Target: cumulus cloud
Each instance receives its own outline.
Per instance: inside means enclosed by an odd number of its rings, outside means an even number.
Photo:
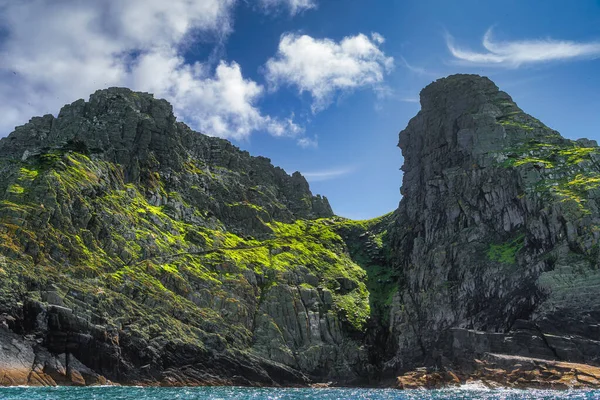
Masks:
[[[302,130],[291,120],[278,120],[262,115],[254,105],[263,92],[264,88],[252,80],[244,79],[240,66],[234,62],[228,64],[221,61],[214,74],[202,63],[186,64],[183,59],[172,52],[152,52],[139,57],[131,69],[132,86],[144,88],[152,92],[161,93],[171,100],[181,114],[187,116],[188,122],[205,132],[213,135],[238,139],[243,139],[256,130],[265,130],[276,136],[295,135]],[[156,79],[156,72],[160,73],[161,79]]]
[[[383,82],[385,74],[393,68],[393,58],[385,55],[380,46],[384,41],[384,37],[374,32],[370,37],[363,34],[346,37],[339,42],[328,39],[316,39],[307,35],[299,35],[292,33],[286,33],[281,37],[277,54],[266,62],[266,77],[270,84],[275,88],[281,85],[289,85],[297,87],[300,93],[309,92],[313,98],[313,113],[326,108],[332,101],[336,93],[364,87],[376,88]]]
[[[0,136],[6,135],[17,125],[26,122],[31,116],[46,113],[55,113],[64,104],[87,96],[99,88],[111,86],[128,86],[135,90],[149,91],[172,102],[175,112],[195,128],[210,134],[239,139],[247,137],[252,131],[263,130],[278,136],[297,134],[301,129],[289,120],[280,120],[262,114],[256,104],[265,89],[255,82],[244,78],[239,64],[222,62],[216,68],[204,63],[187,63],[182,54],[188,46],[200,40],[218,42],[231,31],[231,12],[236,0],[102,0],[88,1],[66,0],[26,0],[20,1],[0,0],[0,28],[6,35],[0,35],[0,126]]]
[[[278,9],[283,7],[287,8],[292,16],[307,10],[316,8],[317,4],[316,0],[260,0],[260,5],[264,10],[269,11]]]
[[[342,167],[331,169],[318,171],[300,172],[309,182],[316,182],[330,180],[338,178],[349,174],[355,171],[357,169],[354,167]]]
[[[448,49],[458,62],[479,65],[488,65],[515,68],[524,65],[554,61],[580,59],[591,59],[600,58],[600,42],[580,42],[564,40],[542,39],[511,41],[494,41],[492,29],[490,28],[484,35],[482,43],[487,52],[477,52],[466,50],[455,45],[453,37],[448,34],[446,38]]]

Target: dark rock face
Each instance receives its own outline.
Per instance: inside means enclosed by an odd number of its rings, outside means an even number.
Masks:
[[[403,369],[443,363],[493,352],[598,364],[599,349],[596,345],[600,304],[597,300],[598,250],[600,150],[594,141],[569,141],[521,110],[506,93],[500,91],[489,79],[471,75],[456,75],[434,82],[421,92],[422,109],[400,134],[400,145],[405,159],[401,201],[392,235],[393,259],[402,276],[392,315],[393,337],[389,343],[396,348],[396,356],[386,364],[392,369]],[[484,344],[468,335],[457,335],[454,327],[486,332]]]
[[[14,369],[16,375],[0,384],[33,384],[32,376],[44,384],[90,384],[107,381],[169,385],[231,384],[250,385],[305,384],[312,380],[356,381],[361,376],[366,356],[360,340],[369,310],[363,270],[350,259],[343,241],[334,230],[336,222],[326,197],[313,196],[306,181],[299,172],[290,175],[263,157],[253,157],[224,140],[202,135],[175,121],[170,104],[146,94],[113,87],[64,107],[56,118],[50,115],[31,120],[0,141],[0,324],[0,335],[17,335],[25,352],[7,353],[0,369]]]
[[[166,190],[177,191],[195,206],[206,208],[220,218],[241,230],[251,228],[260,229],[260,220],[271,219],[291,222],[299,218],[315,218],[333,216],[332,210],[326,198],[312,195],[307,182],[298,172],[290,176],[281,168],[273,167],[267,158],[250,156],[247,152],[239,150],[228,141],[199,134],[182,123],[176,122],[171,105],[164,100],[156,100],[150,94],[133,92],[122,87],[97,91],[88,102],[80,100],[64,107],[56,119],[51,115],[34,118],[27,124],[18,128],[10,135],[0,141],[0,156],[7,160],[25,160],[57,149],[74,151],[121,166],[125,182],[145,186],[147,191],[154,191],[151,203],[160,206],[168,200],[157,185],[156,174],[160,174]],[[232,198],[266,207],[267,216],[226,206]],[[196,186],[198,193],[191,193]]]

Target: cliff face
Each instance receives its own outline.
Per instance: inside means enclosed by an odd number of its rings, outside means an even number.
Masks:
[[[388,367],[394,370],[424,365],[460,363],[489,352],[598,364],[600,360],[599,332],[600,304],[598,300],[599,249],[600,150],[594,141],[564,139],[559,134],[525,113],[489,79],[470,75],[456,75],[432,83],[421,92],[422,109],[400,134],[400,147],[404,156],[402,198],[391,233],[393,261],[401,276],[399,289],[392,311],[392,331],[389,346],[396,348],[395,358],[388,360]]]
[[[456,75],[434,82],[421,92],[422,109],[400,134],[400,147],[404,156],[402,199],[396,212],[370,221],[351,221],[334,216],[326,198],[312,195],[305,179],[298,172],[290,176],[263,157],[252,157],[226,141],[202,135],[175,121],[170,104],[146,94],[117,88],[103,90],[63,108],[57,118],[50,115],[33,119],[0,142],[0,384],[89,384],[115,382],[166,385],[225,384],[259,385],[300,384],[323,380],[349,384],[381,382],[417,367],[435,367],[437,377],[423,376],[421,370],[405,375],[399,382],[403,387],[468,379],[490,379],[503,384],[544,385],[544,377],[560,386],[575,378],[580,386],[600,386],[600,372],[581,364],[600,365],[600,301],[598,297],[600,249],[600,148],[591,140],[570,141],[527,114],[488,79],[472,75]],[[528,371],[501,373],[514,366]]]
[[[305,383],[316,375],[324,379],[355,380],[366,368],[360,337],[369,313],[368,293],[364,281],[365,272],[349,258],[344,242],[331,226],[336,223],[326,198],[312,195],[305,179],[298,172],[290,176],[263,157],[252,157],[223,140],[196,133],[174,119],[170,105],[147,94],[115,88],[96,92],[88,102],[81,100],[63,108],[57,118],[47,116],[36,118],[0,141],[0,255],[0,322],[0,336],[28,351],[0,351],[0,368],[5,372],[0,384],[101,382],[106,378],[117,382],[161,384],[244,384]]]

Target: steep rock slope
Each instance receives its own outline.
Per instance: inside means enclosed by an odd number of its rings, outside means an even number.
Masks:
[[[252,157],[223,140],[202,135],[175,121],[170,104],[146,94],[113,87],[64,107],[56,118],[50,115],[33,119],[0,142],[0,336],[11,345],[0,350],[1,384],[103,383],[104,379],[127,383],[168,384],[304,384],[314,377],[350,382],[362,375],[368,363],[361,339],[370,309],[364,271],[351,260],[345,243],[333,228],[340,220],[334,218],[326,198],[312,195],[304,178],[298,172],[290,176],[263,157]]]
[[[399,291],[391,310],[392,330],[388,346],[395,349],[395,356],[387,361],[387,367],[394,371],[425,365],[462,365],[487,352],[600,364],[600,347],[599,256],[600,149],[595,142],[587,140],[570,141],[525,113],[489,79],[471,75],[455,75],[434,82],[421,92],[421,110],[401,133],[399,145],[404,156],[402,197],[394,226],[390,231],[392,258],[400,276]]]

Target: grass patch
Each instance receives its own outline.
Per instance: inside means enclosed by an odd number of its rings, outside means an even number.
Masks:
[[[25,190],[21,185],[17,184],[12,184],[8,189],[8,193],[19,195],[24,193],[25,191]]]
[[[512,240],[499,244],[490,244],[487,254],[488,259],[505,264],[509,264],[512,265],[516,264],[516,257],[518,253],[524,246],[524,235],[521,235],[516,238]]]

